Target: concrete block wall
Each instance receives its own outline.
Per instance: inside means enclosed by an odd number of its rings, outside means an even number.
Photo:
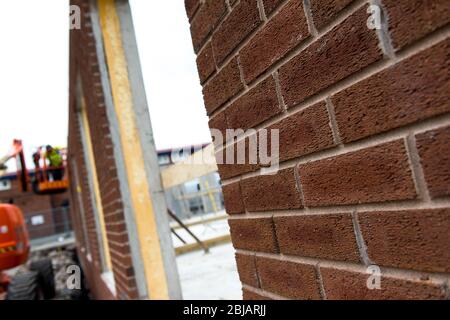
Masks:
[[[77,239],[89,282],[95,298],[100,299],[138,299],[138,293],[134,268],[132,263],[129,239],[124,214],[124,209],[119,183],[110,130],[110,124],[107,116],[95,41],[92,28],[89,1],[75,1],[71,4],[79,5],[82,10],[82,30],[71,30],[70,47],[70,83],[69,158],[73,161],[70,165],[72,201],[72,212]],[[101,278],[102,270],[98,239],[99,229],[95,222],[91,198],[94,194],[88,183],[88,175],[83,150],[86,146],[82,142],[79,114],[80,101],[77,92],[77,81],[80,81],[86,104],[87,117],[89,123],[99,187],[104,215],[104,220],[115,285],[116,293],[114,297]],[[82,230],[88,230],[85,235]]]
[[[450,247],[450,95],[450,15],[447,1],[395,0],[364,1],[360,0],[185,0],[204,98],[211,129],[280,129],[280,171],[275,175],[261,175],[262,164],[224,164],[219,166],[234,247],[245,299],[449,299]],[[382,29],[371,29],[367,26],[369,5],[377,5],[381,10]],[[369,289],[367,284],[372,264],[381,268],[381,289]],[[223,145],[216,144],[216,152],[221,153],[242,140],[251,138],[251,133],[245,133]]]

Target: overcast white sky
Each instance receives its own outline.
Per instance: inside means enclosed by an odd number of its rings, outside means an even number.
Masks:
[[[64,147],[67,143],[68,71],[68,0],[15,0],[2,2],[0,13],[0,157],[7,152],[14,138],[23,139],[28,156],[36,146],[50,144]],[[182,0],[159,1],[131,0],[134,19],[155,138],[158,149],[162,149],[209,142],[210,136],[197,73],[188,24]],[[28,157],[28,166],[32,162]]]

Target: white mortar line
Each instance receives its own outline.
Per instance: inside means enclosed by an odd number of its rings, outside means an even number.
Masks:
[[[387,215],[391,212],[402,211],[431,210],[440,209],[450,209],[450,197],[432,200],[430,203],[417,200],[397,201],[364,204],[346,205],[336,205],[325,207],[314,207],[292,210],[273,210],[253,212],[247,212],[243,214],[234,214],[229,216],[228,220],[256,219],[274,217],[305,216],[337,214],[346,214],[354,212],[362,213],[369,212],[386,212]]]
[[[253,287],[243,283],[242,285],[244,289],[264,297],[266,297],[273,300],[290,300],[286,298],[270,292],[266,291],[262,289],[256,288]]]
[[[407,137],[405,144],[412,173],[415,185],[417,192],[424,201],[429,202],[431,201],[430,195],[428,189],[424,173],[420,162],[421,162],[420,156],[417,147],[414,133],[410,133]]]
[[[268,20],[265,12],[263,0],[257,0],[257,4],[260,16],[261,21],[266,22]]]
[[[318,36],[319,33],[314,24],[312,15],[311,8],[310,0],[303,0],[303,8],[306,19],[307,20],[308,28],[310,32],[310,34],[314,36],[314,37]]]
[[[328,300],[326,292],[324,285],[323,280],[320,269],[319,264],[316,264],[315,267],[316,275],[320,293],[323,300]]]
[[[334,106],[331,101],[330,97],[325,98],[326,103],[326,107],[328,112],[330,128],[332,132],[334,143],[338,146],[342,147],[342,143],[341,140],[338,126],[335,114],[335,111]]]
[[[280,163],[279,169],[281,170],[293,167],[297,165],[326,159],[332,157],[334,157],[375,146],[400,139],[404,139],[411,134],[417,135],[424,132],[446,126],[450,125],[450,113],[448,113],[439,115],[414,123],[390,130],[386,132],[378,133],[360,140],[354,141],[343,145],[343,147],[337,146],[306,155],[301,155],[297,157]],[[237,177],[245,179],[261,175],[260,169],[256,171],[242,174]],[[223,179],[222,183],[225,185],[238,181],[236,176],[231,178]],[[240,137],[237,141],[241,141],[245,138]],[[218,148],[217,152],[221,152],[222,148]],[[231,142],[228,147],[234,144]]]
[[[392,42],[389,33],[388,26],[389,28],[388,22],[388,18],[387,11],[382,5],[380,0],[371,0],[368,4],[376,6],[381,9],[381,28],[376,31],[379,41],[380,47],[387,58],[394,59],[396,58],[396,55],[392,45]]]
[[[236,249],[236,252],[239,253],[248,255],[253,254],[257,257],[271,259],[279,261],[291,262],[296,263],[313,266],[317,265],[321,268],[329,268],[366,274],[367,272],[367,266],[352,262],[341,261],[318,258],[313,258],[271,253],[257,252],[241,249]],[[424,275],[425,276],[429,277],[428,283],[438,284],[443,286],[450,278],[450,274],[447,273],[437,272],[419,271],[392,267],[380,267],[382,271],[382,276],[391,277],[406,280],[419,281],[423,282]]]
[[[359,223],[357,211],[351,213],[352,219],[353,227],[357,245],[359,250],[361,261],[367,266],[371,264],[372,264],[367,251],[367,247],[362,234]]]
[[[279,78],[278,71],[275,71],[272,76],[275,82],[276,91],[278,100],[279,106],[283,111],[283,112],[287,112],[287,107],[283,97],[280,83]]]

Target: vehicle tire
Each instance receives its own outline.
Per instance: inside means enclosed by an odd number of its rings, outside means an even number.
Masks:
[[[40,300],[39,278],[39,274],[33,270],[29,272],[17,275],[14,277],[8,287],[6,298],[6,300]]]
[[[44,299],[47,300],[53,299],[55,296],[55,281],[53,267],[51,259],[45,259],[37,261],[30,263],[30,270],[37,272],[39,276],[39,284],[43,294]]]

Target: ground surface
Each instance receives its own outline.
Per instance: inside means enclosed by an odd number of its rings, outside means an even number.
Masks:
[[[241,284],[238,276],[234,254],[236,254],[231,243],[211,248],[209,254],[204,254],[203,250],[182,255],[177,257],[177,262],[184,299],[191,300],[242,300],[242,295]]]

